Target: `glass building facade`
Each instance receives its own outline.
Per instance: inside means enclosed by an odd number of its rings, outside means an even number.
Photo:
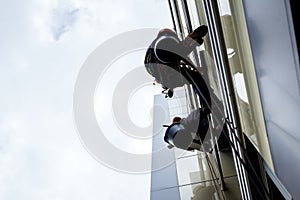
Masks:
[[[174,24],[174,29],[182,39],[203,23],[209,27],[209,33],[204,39],[204,44],[196,49],[190,56],[196,65],[206,70],[206,80],[224,106],[226,122],[229,131],[228,135],[231,142],[231,151],[217,153],[220,161],[216,160],[216,155],[199,152],[187,152],[176,149],[169,150],[174,161],[172,170],[177,178],[173,184],[157,189],[151,189],[151,199],[247,199],[300,199],[300,193],[298,187],[300,160],[298,154],[300,146],[300,136],[297,125],[300,119],[300,73],[297,40],[297,35],[294,28],[297,14],[289,1],[279,0],[250,1],[242,0],[169,0],[170,13]],[[176,97],[169,100],[162,99],[158,101],[167,107],[170,119],[177,115],[184,117],[200,105],[199,101],[190,86],[185,86],[182,90],[175,91]],[[176,190],[173,197],[160,198],[155,194],[169,190]],[[156,185],[156,179],[152,179],[152,186]],[[155,97],[156,102],[161,97]],[[155,150],[155,139],[153,145]]]

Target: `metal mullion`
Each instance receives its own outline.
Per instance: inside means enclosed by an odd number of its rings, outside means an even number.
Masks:
[[[233,107],[234,103],[232,99],[228,98],[228,95],[232,97],[230,93],[230,86],[228,83],[230,84],[230,80],[228,78],[228,72],[227,70],[227,75],[226,77],[226,72],[224,69],[226,64],[223,62],[226,62],[226,58],[224,58],[224,53],[220,52],[220,48],[224,50],[224,46],[218,42],[216,42],[218,38],[220,42],[220,33],[218,32],[216,21],[214,14],[216,15],[216,13],[212,13],[211,14],[212,10],[216,10],[216,7],[212,7],[214,6],[208,2],[205,1],[205,8],[206,13],[207,20],[210,24],[211,28],[216,32],[211,31],[211,41],[214,46],[213,47],[213,51],[214,57],[217,67],[222,66],[222,70],[220,69],[221,74],[220,78],[222,78],[223,82],[222,86],[223,86],[227,95],[224,95],[224,92],[222,92],[223,100],[225,100],[227,109],[228,109],[232,112],[226,112],[228,116],[232,120],[229,120],[233,122],[233,128],[235,128],[237,123],[235,117],[233,117],[237,114],[233,112],[235,111]],[[247,200],[249,197],[249,193],[247,188],[246,187],[246,180],[242,180],[247,177],[245,177],[245,171],[239,160],[235,158],[236,156],[234,152],[234,158],[236,165],[237,169],[237,173],[239,173],[243,178],[238,177],[240,181],[240,185],[243,192],[242,191],[242,196],[246,196]],[[236,139],[235,138],[231,136],[231,139],[234,143],[235,148],[237,148],[241,156],[240,146],[236,143]],[[210,20],[212,20],[216,23],[211,23],[213,22]],[[219,50],[218,52],[216,49],[217,47]],[[237,132],[233,134],[238,134],[238,132]],[[219,25],[220,27],[220,22]]]
[[[218,31],[217,32],[218,44],[219,46],[222,66],[224,73],[225,77],[226,85],[228,84],[228,91],[231,98],[229,98],[229,103],[232,115],[232,118],[233,126],[236,127],[235,132],[234,134],[238,137],[236,138],[241,138],[241,136],[240,132],[238,128],[240,127],[239,118],[237,110],[237,106],[235,96],[233,92],[233,86],[232,79],[230,79],[229,65],[227,55],[224,38],[222,34],[221,22],[220,22],[218,6],[216,1],[212,0],[211,2],[210,0],[210,7],[214,12],[214,16],[213,14],[215,24]],[[242,175],[245,179],[243,181],[246,187],[247,197],[250,198],[250,196],[248,188],[248,182],[244,166],[241,166],[242,171]],[[240,144],[236,142],[236,146],[241,157],[244,159],[240,149]]]
[[[190,17],[188,7],[186,0],[181,0],[183,11],[183,15],[184,13],[185,20],[187,27],[189,33],[191,33],[193,30]]]
[[[193,27],[191,22],[191,18],[189,12],[190,14],[189,9],[189,8],[188,4],[186,0],[181,0],[183,5],[185,15],[187,22],[187,26],[189,34],[190,33],[193,31]],[[200,63],[198,53],[196,49],[192,51],[192,54],[197,66],[200,67]]]
[[[171,1],[173,1],[174,4],[174,0],[168,0],[168,2],[170,10],[172,21],[175,32],[177,32],[176,24],[175,19],[175,18],[172,5]]]
[[[179,9],[177,0],[173,0],[174,6],[178,21],[179,31],[181,39],[183,39],[184,36],[182,35],[184,35],[182,19],[181,18]],[[177,32],[178,34],[178,31]]]
[[[220,59],[218,53],[218,51],[216,49],[217,43],[216,45],[216,41],[215,34],[216,36],[215,29],[211,27],[213,27],[213,25],[211,20],[212,16],[210,15],[212,15],[209,9],[206,8],[208,8],[206,3],[204,1],[204,7],[206,15],[205,16],[208,23],[210,35],[210,41],[212,45],[211,49],[213,54],[214,61],[216,64],[216,66],[220,66]],[[225,99],[224,97],[225,95],[223,91],[221,89],[221,91],[223,98],[224,99]],[[222,84],[223,86],[224,88],[224,84]],[[233,158],[235,159],[235,155]],[[220,76],[219,72],[218,75]],[[227,108],[226,111],[227,113]],[[226,104],[228,104],[227,102]],[[241,186],[243,185],[239,185]],[[242,188],[244,187],[240,187]],[[218,73],[218,70],[217,71]],[[226,103],[226,100],[225,101]]]
[[[226,91],[224,83],[221,82],[224,81],[223,74],[220,74],[220,70],[218,66],[220,66],[219,56],[216,49],[216,39],[214,35],[216,34],[214,30],[214,29],[211,28],[209,29],[211,38],[210,39],[212,46],[212,51],[214,60],[218,69],[217,72],[219,74],[217,74],[221,79],[220,85],[221,84],[222,84],[221,87],[223,87]],[[223,90],[221,90],[221,93],[223,98],[223,102],[224,102],[227,104],[224,106],[228,107],[228,101],[227,96],[225,95]],[[208,22],[210,27],[212,27],[213,26],[211,20],[211,16],[206,16]],[[206,13],[210,15],[212,14],[207,9],[207,5],[205,2],[205,5]],[[226,109],[227,117],[231,117],[229,115],[229,113],[227,113],[228,109]]]

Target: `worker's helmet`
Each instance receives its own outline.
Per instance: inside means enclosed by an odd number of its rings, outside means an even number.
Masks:
[[[167,28],[163,28],[165,29],[161,29],[158,34],[157,37],[166,36],[171,36],[178,37],[176,33],[176,32],[171,29]]]
[[[185,129],[180,123],[173,123],[167,128],[164,139],[165,141],[166,142],[173,146],[186,150],[190,150],[190,146],[192,145],[194,139],[190,132]]]

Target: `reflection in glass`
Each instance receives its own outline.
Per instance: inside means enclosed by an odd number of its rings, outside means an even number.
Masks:
[[[255,69],[253,64],[250,45],[246,26],[243,15],[243,10],[241,1],[218,0],[221,17],[222,28],[226,45],[231,75],[233,81],[241,125],[242,130],[250,140],[271,168],[273,167],[268,140],[265,128],[264,119],[261,106],[259,92],[257,84]],[[225,5],[228,5],[229,9]]]

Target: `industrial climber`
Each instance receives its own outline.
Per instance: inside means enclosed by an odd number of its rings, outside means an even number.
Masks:
[[[182,78],[180,74],[180,68],[179,64],[181,59],[186,56],[194,50],[196,46],[203,44],[203,37],[207,34],[208,30],[207,26],[203,25],[196,29],[183,40],[181,42],[178,36],[173,30],[169,29],[163,29],[159,32],[157,36],[151,44],[146,52],[144,63],[148,73],[155,78],[155,82],[161,84],[163,88],[167,88],[172,91],[174,88],[183,86],[186,82]]]
[[[229,144],[224,134],[227,134],[227,129],[226,125],[222,123],[223,119],[222,118],[223,114],[220,108],[221,106],[220,104],[219,107],[213,106],[213,111],[214,115],[218,115],[217,118],[219,118],[219,123],[218,121],[214,128],[210,124],[208,115],[211,114],[211,110],[207,108],[198,108],[194,110],[185,118],[178,117],[174,117],[171,125],[167,126],[166,133],[165,131],[164,141],[169,144],[169,147],[176,147],[185,150],[191,151],[195,150],[199,150],[205,152],[211,151],[211,136],[218,137],[217,143],[220,151],[229,149]],[[211,134],[207,134],[209,131],[209,126],[211,126],[210,131]]]
[[[172,30],[167,28],[160,30],[153,42],[150,45],[146,52],[144,63],[148,73],[155,78],[155,82],[161,84],[164,89],[169,89],[168,94],[169,98],[173,96],[173,88],[180,87],[186,84],[180,73],[180,61],[195,49],[196,46],[203,44],[203,37],[207,34],[208,30],[207,26],[203,25],[196,29],[182,41],[181,41],[176,33]],[[194,149],[190,143],[195,140],[198,144],[201,138],[196,138],[195,133],[201,132],[204,137],[209,126],[207,119],[207,115],[209,114],[209,109],[197,109],[191,113],[188,117],[182,119],[179,117],[174,118],[173,123],[168,128],[164,140],[171,146],[176,146],[183,149],[190,150]]]
[[[204,140],[208,130],[209,126],[208,118],[207,116],[210,112],[210,110],[206,108],[198,108],[190,113],[186,118],[174,117],[171,125],[167,129],[164,137],[164,141],[169,144],[169,147],[175,147],[186,150],[192,150],[196,149],[200,150],[201,144]]]
[[[147,50],[144,63],[148,73],[155,78],[155,82],[161,84],[163,88],[167,88],[172,91],[174,88],[183,86],[185,84],[191,84],[182,78],[180,68],[180,61],[186,59],[189,54],[194,50],[196,46],[203,44],[203,38],[208,32],[207,26],[203,25],[196,29],[183,40],[181,41],[176,33],[170,29],[162,29],[158,34]],[[204,107],[196,109],[185,118],[175,117],[172,124],[167,129],[164,139],[169,145],[171,147],[175,146],[185,150],[193,150],[197,149],[200,150],[200,146],[207,134],[209,126],[208,116],[211,112],[210,107],[210,103],[206,102]],[[207,93],[207,87],[205,83],[200,81],[199,74],[201,77],[201,71],[197,70],[195,71],[190,71],[189,73],[199,84],[196,86],[200,86],[196,92],[200,91],[199,97],[203,99],[209,99],[211,95],[214,100],[214,105],[220,104],[214,94]],[[223,127],[217,126],[214,130],[221,132]],[[168,91],[168,96],[171,97],[173,92],[170,95]]]

